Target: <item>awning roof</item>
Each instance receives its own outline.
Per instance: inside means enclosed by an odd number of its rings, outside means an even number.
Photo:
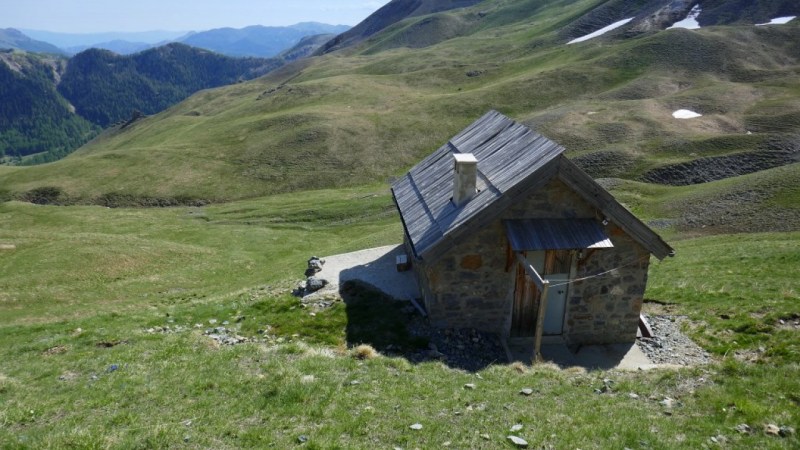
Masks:
[[[605,233],[601,225],[594,219],[526,219],[524,220],[508,220],[504,221],[507,236],[513,250],[520,251],[571,249],[587,249],[612,248],[613,244]]]

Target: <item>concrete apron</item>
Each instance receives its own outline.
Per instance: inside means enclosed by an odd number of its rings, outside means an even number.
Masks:
[[[541,350],[544,361],[554,363],[562,368],[581,367],[590,370],[607,370],[611,369],[632,370],[644,370],[672,366],[653,364],[635,343],[627,344],[586,345],[580,347],[574,352],[570,350],[560,337],[546,337],[543,341]],[[531,364],[533,360],[533,338],[511,338],[506,341],[506,351],[510,362],[518,361],[527,364]]]

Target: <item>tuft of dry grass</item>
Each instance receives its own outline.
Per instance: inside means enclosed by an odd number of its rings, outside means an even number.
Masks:
[[[370,345],[366,344],[362,344],[352,349],[352,356],[357,359],[364,360],[373,359],[379,357],[380,355],[377,350]]]
[[[525,364],[519,361],[514,361],[509,367],[513,370],[521,374],[524,374],[528,372],[528,366]]]

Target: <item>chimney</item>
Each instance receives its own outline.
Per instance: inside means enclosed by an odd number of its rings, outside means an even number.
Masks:
[[[455,167],[453,197],[453,202],[458,208],[473,198],[476,193],[477,165],[477,160],[472,153],[454,153]]]

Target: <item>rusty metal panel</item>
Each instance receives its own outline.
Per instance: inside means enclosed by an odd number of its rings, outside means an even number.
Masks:
[[[594,219],[524,219],[522,220],[505,220],[504,224],[509,242],[514,251],[552,250],[563,249],[587,249],[612,248],[613,244],[604,231],[602,226]]]

